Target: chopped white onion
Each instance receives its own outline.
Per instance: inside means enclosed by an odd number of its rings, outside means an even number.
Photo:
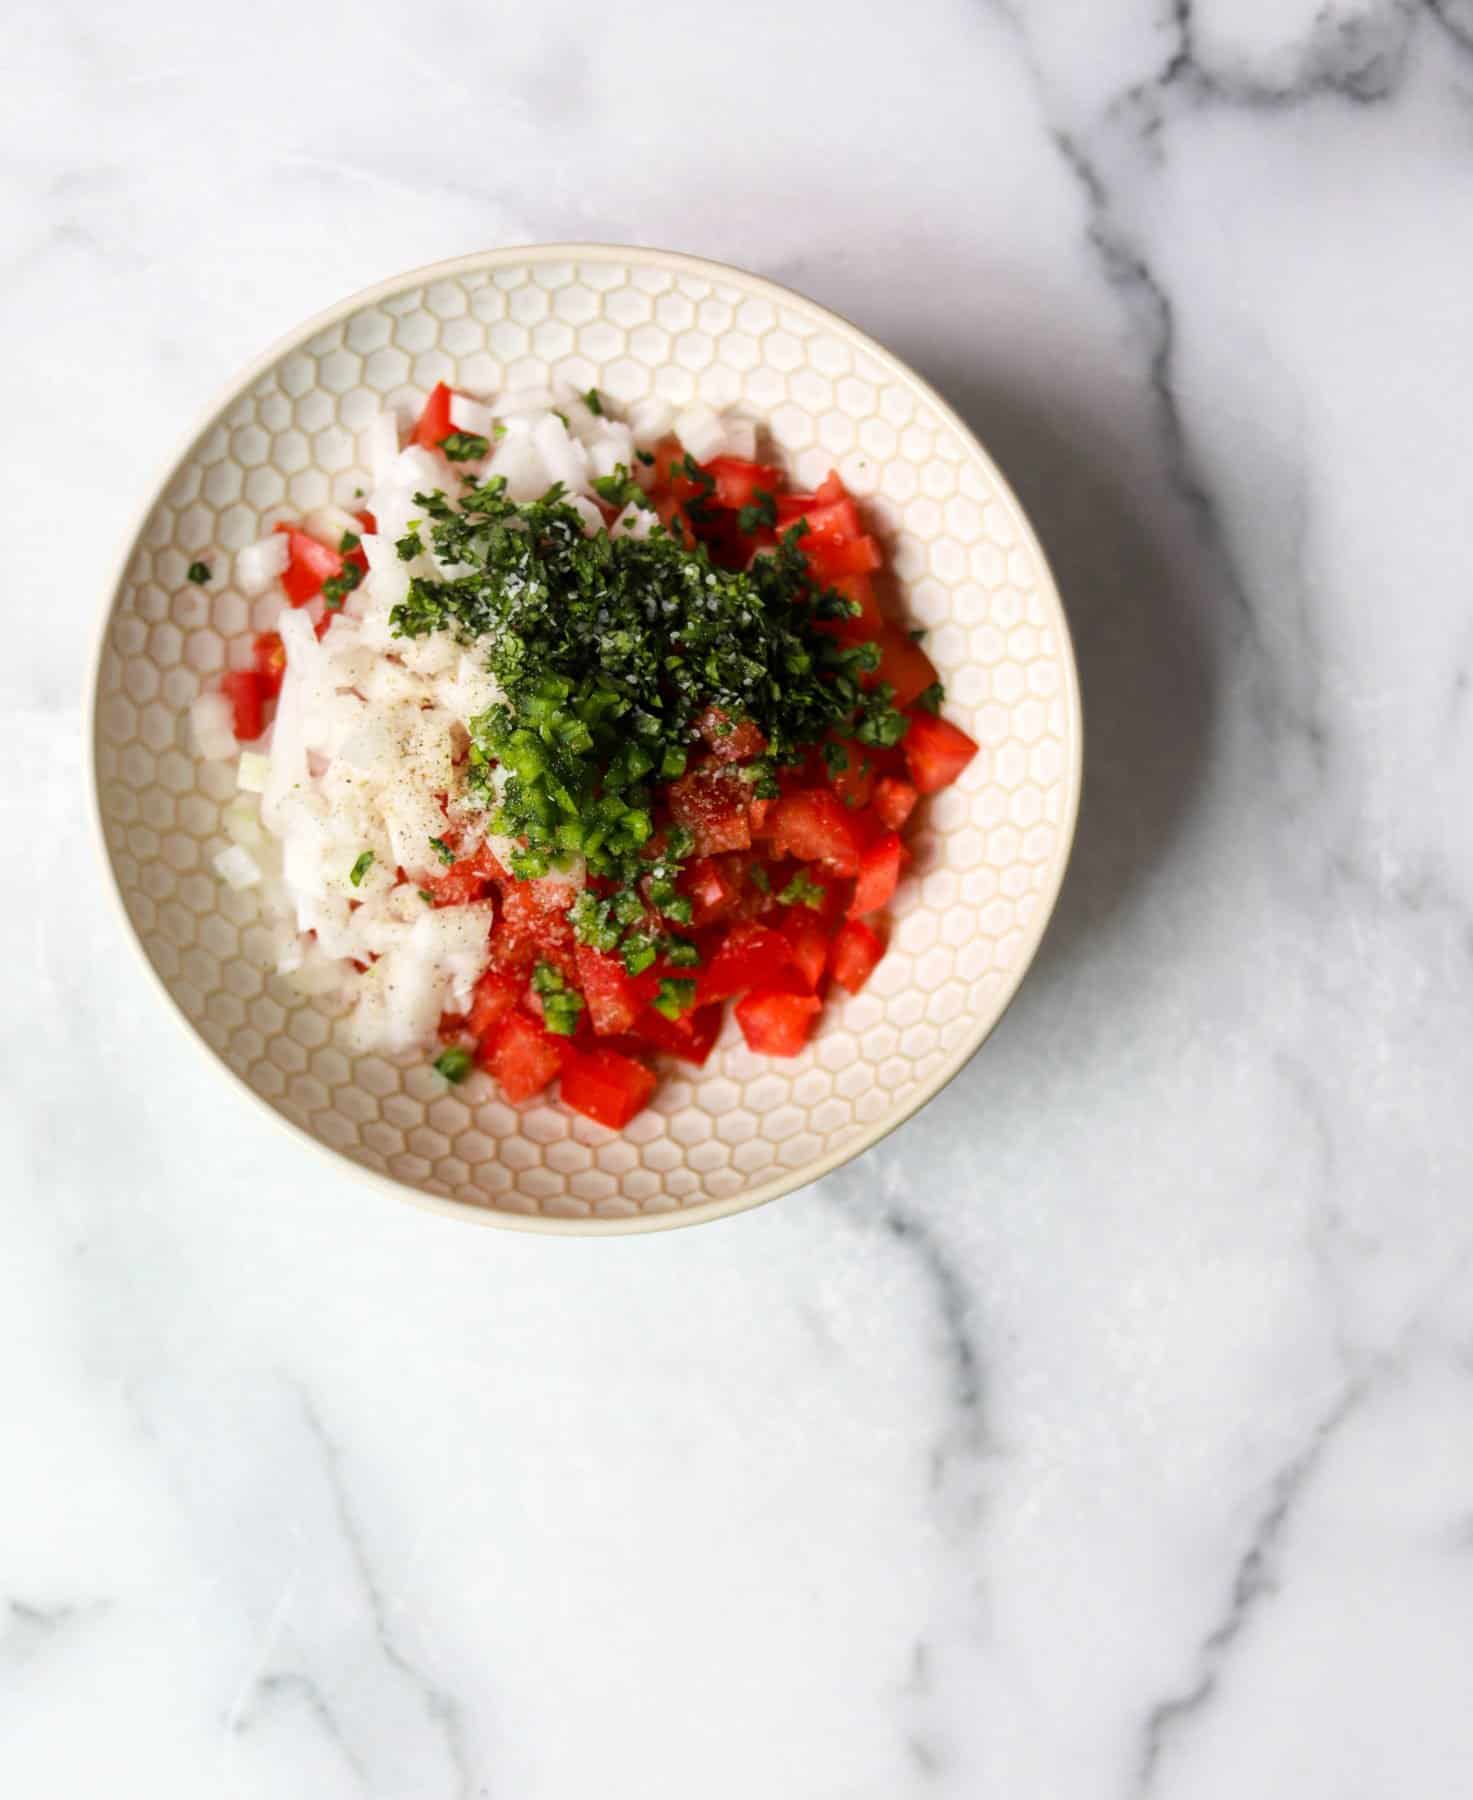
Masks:
[[[368,464],[372,479],[376,485],[386,479],[399,454],[399,437],[397,420],[392,413],[386,411],[375,416],[362,436],[363,460]]]
[[[237,770],[237,785],[241,792],[254,794],[264,793],[270,772],[270,757],[248,750],[241,753]]]
[[[222,810],[221,822],[226,834],[232,842],[254,851],[261,847],[264,840],[258,812],[251,797],[243,794],[234,797]]]
[[[345,533],[360,538],[363,529],[361,520],[342,507],[330,503],[310,510],[302,520],[302,529],[336,551]]]
[[[217,853],[212,860],[216,872],[232,889],[243,890],[259,883],[262,874],[259,866],[248,850],[240,844],[233,845]]]
[[[235,579],[238,586],[249,595],[256,595],[266,591],[286,570],[290,555],[289,541],[285,533],[273,532],[261,540],[244,546],[235,556]]]
[[[757,460],[757,427],[754,421],[726,414],[722,422],[725,442],[724,454],[749,461]]]
[[[657,397],[650,397],[637,402],[628,409],[627,422],[635,443],[642,448],[650,448],[670,431],[673,417],[672,410],[668,403]]]
[[[589,468],[594,477],[612,476],[621,465],[627,470],[635,466],[633,438],[627,426],[613,422],[588,447]]]
[[[725,428],[720,414],[706,402],[695,402],[680,412],[674,421],[674,432],[687,452],[696,462],[703,463],[724,452],[726,441]]]
[[[641,539],[648,537],[658,521],[656,513],[650,507],[631,504],[615,519],[610,529],[611,538],[630,537]]]
[[[582,519],[586,535],[595,536],[604,529],[605,522],[603,514],[595,503],[584,495],[575,493],[566,496],[566,502]]]
[[[224,761],[234,757],[240,747],[233,730],[234,710],[229,699],[217,690],[200,694],[190,706],[190,719],[194,741],[199,754],[207,761]]]
[[[449,410],[450,423],[455,430],[488,438],[492,435],[495,417],[490,407],[465,395],[453,393]]]

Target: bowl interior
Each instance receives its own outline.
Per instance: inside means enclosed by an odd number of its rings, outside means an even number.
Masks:
[[[812,1179],[863,1148],[921,1104],[966,1060],[1001,1014],[1037,945],[1062,878],[1079,795],[1080,713],[1070,644],[1054,583],[1016,500],[970,434],[928,388],[878,345],[813,304],[739,272],[657,252],[586,247],[499,251],[406,276],[346,303],[268,354],[209,419],[151,504],[117,582],[97,666],[95,768],[101,828],[123,905],[154,972],[200,1039],[269,1109],[334,1152],[423,1196],[554,1229],[623,1229],[733,1211]],[[629,402],[648,394],[741,409],[760,420],[797,484],[813,485],[836,466],[886,543],[903,616],[919,628],[948,688],[947,712],[983,745],[961,782],[925,805],[910,839],[916,859],[891,912],[891,949],[861,996],[829,999],[815,1042],[792,1062],[752,1056],[732,1021],[703,1072],[676,1066],[650,1109],[618,1136],[547,1103],[509,1106],[479,1076],[453,1091],[421,1060],[352,1053],[329,1004],[302,997],[271,972],[255,893],[229,891],[210,871],[234,772],[194,756],[185,719],[189,703],[225,666],[230,642],[272,623],[278,599],[248,600],[230,581],[231,554],[279,520],[331,499],[348,506],[364,480],[357,434],[385,404],[413,409],[437,379],[477,392],[545,383],[551,375]],[[216,570],[204,588],[186,578],[194,559]]]

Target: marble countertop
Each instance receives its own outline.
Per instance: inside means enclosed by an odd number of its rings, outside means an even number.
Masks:
[[[7,382],[2,456],[13,646],[1,669],[9,958],[0,1112],[0,1791],[21,1796],[612,1800],[1035,1800],[1401,1800],[1473,1793],[1473,886],[1469,396],[1473,391],[1473,7],[1468,0],[1017,0],[680,8],[288,5],[23,5],[0,74]],[[996,1039],[923,1115],[846,1171],[755,1215],[653,1239],[563,1243],[459,1229],[304,1160],[197,1057],[156,1000],[100,893],[82,806],[80,694],[106,574],[155,470],[233,371],[300,318],[383,274],[497,242],[580,238],[665,244],[748,265],[845,312],[926,372],[962,409],[1019,488],[1055,561],[1077,633],[1089,723],[1085,809],[1073,872],[1046,948]]]

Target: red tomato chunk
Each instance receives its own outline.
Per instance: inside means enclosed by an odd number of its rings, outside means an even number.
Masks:
[[[560,1095],[569,1106],[596,1122],[617,1130],[627,1125],[652,1097],[657,1077],[643,1063],[606,1047],[569,1052],[563,1072]]]
[[[520,1102],[541,1091],[558,1075],[562,1066],[562,1053],[552,1036],[539,1021],[518,1009],[505,1015],[491,1037],[482,1042],[479,1059],[499,1083],[510,1100]]]
[[[735,1015],[748,1045],[754,1052],[771,1055],[790,1056],[798,1054],[806,1044],[822,1004],[816,996],[757,990],[746,995],[735,1007]]]
[[[281,584],[293,606],[302,606],[321,593],[324,583],[343,574],[344,556],[304,531],[286,524],[278,524],[275,529],[288,537],[289,557],[288,567],[281,577]]]
[[[910,725],[902,744],[911,779],[919,794],[928,795],[940,791],[955,781],[977,753],[978,746],[967,734],[947,720],[918,710],[910,715]]]
[[[876,911],[889,903],[897,886],[905,853],[897,832],[887,831],[872,841],[863,851],[850,912],[854,918]]]
[[[631,1030],[639,1010],[639,1002],[633,982],[616,954],[602,953],[580,943],[576,949],[577,978],[586,1002],[594,1031],[602,1036],[619,1036]]]
[[[862,989],[884,952],[884,943],[863,920],[851,919],[844,924],[835,939],[830,952],[830,965],[834,979],[852,994],[856,994]]]
[[[233,710],[233,728],[236,738],[243,742],[252,742],[260,737],[264,729],[264,704],[266,693],[262,678],[255,669],[228,671],[221,679],[220,690],[230,702]]]

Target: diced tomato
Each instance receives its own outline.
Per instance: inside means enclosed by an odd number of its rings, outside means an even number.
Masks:
[[[846,619],[833,622],[836,633],[850,642],[871,641],[880,637],[888,626],[868,574],[856,573],[836,576],[828,585],[860,608],[859,612]]]
[[[686,548],[694,547],[696,540],[694,531],[681,503],[669,492],[654,495],[654,505],[657,516],[667,532]]]
[[[424,883],[424,890],[430,894],[436,907],[462,905],[481,901],[487,894],[488,880],[476,867],[470,858],[457,862],[437,875],[426,875]]]
[[[779,527],[784,533],[795,524],[803,522],[802,547],[806,553],[811,553],[822,545],[844,543],[863,535],[863,526],[855,503],[846,496],[827,504],[818,503],[816,497],[784,496],[777,501]]]
[[[834,979],[851,993],[857,993],[862,989],[884,952],[884,943],[869,925],[858,919],[850,919],[843,925],[833,941],[830,952],[830,966]]]
[[[711,505],[734,511],[757,502],[759,491],[775,496],[785,480],[779,468],[731,456],[721,455],[703,465],[706,474],[714,480],[715,486],[710,496]]]
[[[879,545],[873,537],[863,535],[840,541],[822,541],[812,546],[805,540],[803,546],[812,575],[820,582],[830,586],[839,578],[873,572],[881,567],[883,560]]]
[[[437,448],[446,436],[450,435],[453,429],[450,417],[452,390],[443,382],[439,382],[431,392],[411,436],[411,442],[429,449]]]
[[[856,743],[848,743],[842,746],[847,756],[847,763],[843,768],[834,770],[830,776],[831,785],[847,807],[854,809],[869,804],[874,781],[874,762],[863,746]]]
[[[938,681],[937,671],[921,645],[903,631],[893,626],[886,626],[878,639],[881,655],[880,667],[871,680],[889,683],[894,690],[893,705],[903,708],[909,706],[928,688]]]
[[[675,501],[682,505],[703,493],[702,484],[683,471],[688,458],[684,446],[674,436],[668,436],[657,444],[654,453],[653,477],[656,488],[667,490]]]
[[[801,976],[806,987],[815,992],[827,965],[829,938],[823,927],[806,908],[792,908],[780,927],[790,946],[791,963]]]
[[[743,761],[762,754],[767,746],[765,737],[755,723],[748,718],[734,723],[721,708],[712,705],[707,707],[695,721],[695,728],[706,742],[717,760],[721,762]]]
[[[700,970],[697,977],[697,999],[701,1006],[732,997],[758,985],[768,985],[792,960],[791,946],[782,934],[760,924],[744,922],[734,925],[715,953]]]
[[[881,778],[875,785],[871,801],[874,812],[886,829],[898,831],[908,818],[918,799],[917,791],[911,783],[898,777],[887,776]]]
[[[259,738],[264,728],[264,703],[266,696],[262,678],[255,669],[227,671],[221,678],[220,689],[233,706],[233,732],[240,742],[250,742]]]
[[[284,646],[280,635],[274,631],[257,635],[253,645],[253,666],[261,682],[265,697],[273,697],[279,692],[285,671],[286,661]]]
[[[367,509],[360,509],[353,514],[362,527],[363,533],[376,535],[378,530],[375,515]]]
[[[543,1089],[562,1068],[562,1054],[551,1031],[517,1006],[494,1024],[475,1053],[475,1060],[501,1083],[502,1091],[509,1100],[528,1100]]]
[[[803,861],[826,861],[840,874],[855,874],[858,869],[862,839],[852,816],[830,789],[805,789],[783,795],[775,805],[767,823],[775,854],[789,854]]]
[[[652,1046],[698,1066],[704,1066],[721,1031],[725,1011],[719,1003],[695,1008],[672,1021],[650,1007],[641,1012],[634,1026],[635,1036]]]
[[[764,835],[767,821],[773,802],[768,798],[757,798],[752,800],[748,808],[749,829],[754,838]]]
[[[552,1036],[540,1022],[517,1008],[506,1013],[480,1048],[478,1059],[498,1081],[509,1099],[515,1102],[525,1100],[546,1087],[562,1068],[563,1054]]]
[[[736,909],[742,897],[741,885],[724,863],[708,857],[695,860],[685,867],[678,886],[692,901],[692,927],[700,928],[731,915]]]
[[[877,910],[888,904],[897,886],[905,852],[899,836],[894,830],[885,832],[866,845],[861,857],[854,895],[850,908],[851,917],[859,917]]]
[[[462,863],[467,865],[485,880],[499,882],[506,881],[509,877],[487,842],[483,841],[469,857],[460,859]]]
[[[601,952],[580,943],[576,948],[578,982],[584,996],[594,1031],[603,1036],[621,1035],[631,1029],[639,1009],[633,984],[618,956]]]
[[[748,849],[751,844],[751,829],[748,814],[750,788],[734,776],[721,776],[707,770],[695,770],[671,783],[666,795],[673,818],[693,833],[695,852],[701,856]]]
[[[279,579],[292,606],[302,606],[319,594],[325,582],[342,574],[344,559],[340,553],[299,528],[285,523],[279,523],[275,529],[288,537],[289,559],[287,568]]]
[[[563,1069],[561,1096],[567,1104],[590,1119],[616,1130],[624,1128],[649,1101],[656,1086],[656,1076],[646,1065],[617,1051],[602,1047],[570,1052]]]
[[[815,995],[753,990],[736,1004],[735,1015],[748,1045],[754,1052],[767,1055],[790,1056],[798,1054],[805,1046],[821,1007],[820,1001]]]
[[[495,1024],[515,1007],[525,987],[522,975],[501,969],[491,968],[482,975],[475,987],[471,1008],[466,1021],[467,1029],[479,1039],[485,1036]]]
[[[571,930],[566,915],[578,892],[570,883],[546,879],[526,880],[507,880],[503,896],[503,910],[507,922],[513,929],[540,941],[563,943],[571,939]]]
[[[910,724],[902,745],[912,782],[919,793],[925,795],[937,792],[953,783],[977,753],[978,745],[964,732],[947,720],[918,709],[910,714]]]

